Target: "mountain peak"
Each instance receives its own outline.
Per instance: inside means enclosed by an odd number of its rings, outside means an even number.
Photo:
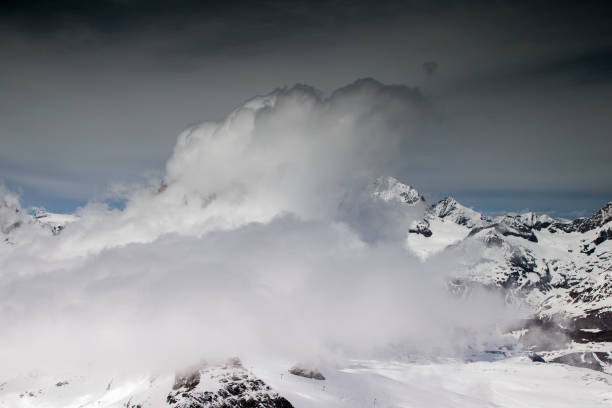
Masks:
[[[461,204],[451,196],[447,196],[434,205],[431,209],[432,215],[444,219],[448,219],[460,225],[464,225],[469,227],[480,226],[485,222],[489,220],[480,213]]]
[[[557,223],[555,226],[567,232],[577,231],[583,233],[600,227],[612,220],[612,202],[609,202],[598,210],[589,218],[578,218],[568,223]]]
[[[611,220],[612,220],[612,201],[610,201],[597,211],[595,212],[591,218],[591,220],[592,220],[600,226],[606,223]]]
[[[419,202],[423,202],[425,201],[422,195],[414,188],[399,181],[393,177],[388,176],[386,177],[378,177],[371,186],[372,191],[371,194],[375,197],[387,201],[400,201],[407,204],[414,205]]]

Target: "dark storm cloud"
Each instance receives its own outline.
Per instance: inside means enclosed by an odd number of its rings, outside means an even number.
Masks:
[[[575,55],[546,63],[532,68],[522,73],[525,77],[532,77],[535,79],[543,79],[551,77],[565,77],[571,82],[578,84],[590,84],[600,82],[607,82],[612,81],[612,48],[605,48],[601,49],[597,49],[581,54]]]
[[[475,92],[481,91],[494,92],[519,86],[535,88],[570,86],[606,85],[612,83],[612,48],[606,47],[585,52],[553,58],[543,61],[530,61],[525,65],[513,66],[484,74],[480,74],[465,78],[453,85],[455,90]]]
[[[560,35],[565,36],[574,34],[586,41],[602,34],[601,29],[611,32],[606,23],[611,14],[605,2],[583,2],[578,6],[573,2],[559,1],[552,8],[548,2],[497,2],[493,5],[485,1],[406,1],[386,0],[374,2],[368,1],[235,1],[231,2],[186,0],[168,1],[122,0],[105,0],[85,2],[76,0],[46,1],[42,0],[20,1],[8,0],[1,4],[0,24],[10,29],[36,36],[53,36],[64,32],[87,31],[97,38],[121,38],[127,34],[142,33],[149,35],[156,33],[183,32],[197,26],[202,34],[191,38],[206,41],[214,49],[230,47],[270,39],[280,40],[288,36],[306,34],[323,37],[325,33],[336,33],[352,25],[386,21],[399,17],[406,17],[413,22],[452,18],[460,24],[470,24],[484,17],[501,24],[499,32],[507,29],[504,25],[512,23],[527,37],[532,34],[540,36]],[[92,45],[84,40],[83,46]]]
[[[379,2],[375,7],[364,1],[337,1],[333,2],[301,1],[276,2],[270,1],[199,1],[195,0],[157,1],[136,0],[132,1],[110,0],[87,2],[68,0],[53,1],[9,1],[3,3],[1,20],[4,24],[33,35],[47,35],[77,29],[88,30],[102,36],[137,32],[144,29],[154,32],[179,31],[194,25],[201,26],[210,25],[217,31],[216,40],[226,41],[228,45],[285,35],[307,28],[335,30],[353,22],[365,19],[371,20],[389,15],[393,11],[401,8],[401,2],[393,1]]]
[[[606,109],[611,93],[612,8],[605,2],[519,2],[451,1],[211,2],[189,1],[59,1],[4,1],[0,6],[0,175],[12,185],[82,201],[103,190],[107,181],[138,178],[144,171],[161,170],[181,129],[200,120],[221,119],[233,108],[255,94],[264,94],[279,86],[306,83],[328,93],[359,78],[373,77],[385,82],[419,87],[440,121],[429,129],[430,145],[422,146],[421,159],[407,164],[402,179],[434,194],[462,191],[485,191],[489,189],[591,191],[612,192],[612,186],[603,175],[612,171],[600,152],[611,149],[608,135],[612,128]],[[461,161],[456,152],[475,151],[487,158],[523,143],[530,148],[523,154],[497,161],[493,169],[485,159],[472,161],[450,172],[440,169]],[[439,68],[430,76],[423,69],[423,62],[434,61]],[[534,161],[551,172],[535,170]],[[565,183],[558,175],[567,172]]]

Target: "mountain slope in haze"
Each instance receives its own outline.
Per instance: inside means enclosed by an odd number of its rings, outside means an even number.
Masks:
[[[610,405],[610,241],[610,206],[588,218],[566,221],[530,213],[489,218],[449,198],[430,206],[415,188],[386,175],[405,169],[406,147],[419,156],[419,141],[432,112],[418,89],[363,79],[325,96],[310,87],[299,85],[252,98],[220,121],[200,123],[183,130],[159,180],[116,189],[126,203],[121,209],[92,201],[71,216],[21,208],[17,197],[0,186],[0,296],[0,407],[111,407],[252,408],[293,406],[297,408],[433,406],[438,407],[601,407]],[[211,360],[238,354],[246,364],[200,365],[182,371],[202,358]],[[308,363],[324,380],[290,374],[297,361]],[[528,305],[525,321],[517,321],[516,303]]]
[[[81,373],[43,375],[39,373],[0,379],[0,407],[174,407],[179,408],[280,407],[284,408],[397,406],[401,405],[454,407],[491,406],[512,407],[518,404],[556,408],[565,406],[604,407],[612,398],[610,391],[610,338],[612,238],[611,203],[605,206],[590,217],[569,221],[532,213],[512,214],[491,218],[464,206],[450,197],[430,206],[416,189],[389,177],[381,177],[365,188],[353,201],[346,199],[341,205],[349,223],[358,218],[380,227],[371,239],[402,239],[406,248],[426,263],[443,254],[451,253],[462,262],[448,266],[452,271],[449,289],[456,294],[468,297],[472,289],[482,287],[503,292],[509,302],[523,302],[533,310],[533,317],[517,324],[513,331],[520,340],[516,349],[475,351],[464,359],[403,361],[404,355],[396,359],[357,361],[322,368],[325,380],[317,380],[290,375],[292,364],[275,361],[258,362],[244,366],[236,360],[223,365],[201,365],[186,371],[153,375],[145,373],[139,378],[124,377],[102,378]],[[10,242],[28,238],[18,232],[23,228],[39,229],[50,239],[59,239],[78,219],[68,216],[26,211],[5,205],[7,225],[18,214],[19,225],[4,233]],[[486,384],[487,392],[477,390],[474,384]]]
[[[509,301],[524,302],[534,310],[537,324],[552,326],[576,342],[612,341],[612,221],[612,202],[605,205],[590,217],[567,221],[533,213],[511,214],[490,218],[462,205],[452,198],[446,198],[429,207],[422,219],[414,223],[407,236],[406,247],[424,260],[442,253],[452,253],[460,255],[463,263],[456,266],[454,285],[461,290],[469,290],[470,286],[477,285],[504,290]]]
[[[452,253],[462,260],[459,264],[447,265],[454,275],[457,287],[470,283],[504,289],[509,298],[524,302],[534,309],[536,317],[542,319],[570,318],[575,330],[592,330],[585,337],[608,339],[612,327],[612,202],[605,205],[590,217],[569,221],[533,213],[511,214],[490,218],[448,197],[430,206],[417,190],[391,177],[380,177],[357,194],[348,197],[339,205],[342,220],[358,231],[366,242],[374,242],[380,239],[403,240],[407,249],[425,262],[443,253]],[[70,214],[52,214],[39,209],[29,212],[21,209],[16,198],[8,196],[0,205],[0,219],[3,240],[8,244],[26,242],[31,236],[18,237],[24,230],[50,236],[62,234],[62,230],[73,223],[78,224],[78,218]]]

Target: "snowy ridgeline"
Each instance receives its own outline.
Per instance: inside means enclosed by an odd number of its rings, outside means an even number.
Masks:
[[[463,265],[458,265],[454,285],[465,289],[476,284],[507,290],[509,300],[524,301],[536,309],[538,318],[545,320],[569,319],[570,328],[581,331],[575,336],[611,341],[612,319],[612,203],[607,204],[590,217],[571,221],[554,219],[548,216],[531,213],[505,215],[492,219],[462,205],[452,198],[446,198],[428,209],[422,219],[415,221],[411,227],[406,242],[407,248],[425,261],[443,252],[463,255]]]
[[[484,406],[593,407],[610,406],[612,399],[610,369],[612,342],[612,204],[608,204],[591,217],[570,221],[529,213],[489,218],[448,198],[430,206],[415,189],[392,178],[381,178],[364,190],[372,205],[363,213],[363,201],[355,214],[370,216],[372,211],[388,211],[394,222],[383,226],[398,229],[406,249],[425,264],[449,254],[462,261],[452,265],[453,273],[448,283],[450,293],[464,297],[477,288],[501,291],[509,302],[527,304],[535,311],[534,315],[511,328],[511,335],[517,338],[519,349],[486,350],[464,358],[409,362],[398,359],[374,361],[357,361],[321,367],[318,375],[299,376],[290,373],[311,373],[315,371],[276,361],[199,365],[185,371],[133,377],[119,374],[103,378],[83,373],[39,373],[0,379],[0,407],[175,407],[179,408],[264,407],[389,407],[406,406],[473,407]],[[4,205],[2,230],[7,250],[25,243],[26,235],[17,234],[23,228],[38,228],[51,239],[58,239],[81,221],[77,216],[52,214],[41,211],[25,212],[16,205]],[[355,210],[344,201],[344,209]]]
[[[69,408],[106,407],[122,408],[149,407],[203,408],[257,407],[261,408],[394,407],[403,406],[426,407],[515,407],[520,406],[549,408],[576,407],[608,407],[612,401],[612,376],[588,369],[556,364],[533,363],[528,357],[511,357],[489,354],[469,363],[451,360],[425,363],[375,360],[352,361],[342,366],[326,367],[324,381],[289,374],[286,364],[253,362],[253,366],[234,362],[218,365],[200,365],[176,374],[133,377],[117,375],[110,378],[97,378],[95,374],[66,374],[62,376],[37,373],[24,377],[7,379],[0,384],[0,406],[19,408],[36,406]]]
[[[545,328],[579,343],[612,341],[612,216],[612,203],[607,204],[590,217],[570,221],[533,213],[513,214],[490,218],[462,205],[450,197],[432,205],[428,204],[419,192],[391,177],[380,177],[359,194],[345,197],[339,206],[342,220],[358,230],[369,223],[365,240],[388,239],[402,239],[407,250],[425,263],[447,254],[460,261],[447,266],[452,272],[449,288],[453,293],[467,293],[476,286],[504,291],[509,302],[525,303],[536,312],[533,320],[525,323],[525,328],[532,327]],[[20,208],[17,199],[9,196],[0,206],[0,219],[6,250],[15,245],[27,245],[34,233],[19,235],[22,229],[39,230],[59,240],[65,228],[78,230],[89,222],[71,214],[53,214],[37,209],[28,213]],[[111,242],[105,245],[120,245],[127,234],[113,233]],[[71,237],[70,247],[77,247],[82,240]],[[162,188],[158,195],[166,194]],[[95,236],[95,230],[88,233]]]
[[[569,317],[586,337],[605,339],[612,326],[612,202],[607,204],[590,217],[568,221],[534,213],[512,214],[491,218],[462,205],[452,198],[446,198],[433,205],[427,204],[419,192],[391,177],[380,177],[360,194],[346,197],[339,205],[340,220],[359,231],[365,231],[362,236],[367,242],[380,239],[403,240],[406,249],[424,262],[449,253],[461,261],[448,266],[455,278],[450,283],[454,291],[467,289],[475,284],[500,288],[507,292],[508,300],[525,302],[537,311],[536,316],[544,319]],[[92,221],[70,214],[53,214],[37,209],[28,213],[22,210],[16,200],[6,200],[0,207],[0,222],[5,245],[0,250],[7,250],[12,245],[26,245],[37,238],[37,234],[60,235],[65,227],[80,232],[59,248],[77,248],[83,243],[85,250],[89,250],[87,239],[112,247],[130,242],[129,235],[111,231],[109,242],[103,237],[96,237],[97,231],[88,229]],[[156,220],[143,222],[148,232]],[[126,228],[119,217],[117,228]],[[133,242],[140,242],[139,234],[134,234]],[[167,229],[157,233],[173,232]],[[83,255],[77,252],[68,256]],[[51,256],[59,256],[56,250]]]

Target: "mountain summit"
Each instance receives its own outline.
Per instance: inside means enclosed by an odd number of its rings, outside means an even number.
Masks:
[[[413,205],[419,202],[425,202],[424,198],[417,190],[410,186],[402,183],[392,177],[389,176],[385,177],[378,177],[370,187],[372,196],[387,201],[395,201]]]

